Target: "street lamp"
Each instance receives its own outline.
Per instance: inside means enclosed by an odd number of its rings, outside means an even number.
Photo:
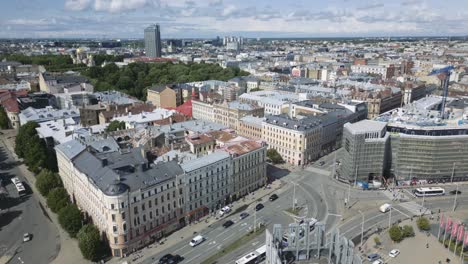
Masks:
[[[457,201],[458,191],[459,185],[457,182],[456,188],[455,197],[452,211],[455,211]]]
[[[362,248],[363,241],[364,225],[365,220],[364,218],[364,214],[360,211],[362,210],[357,211],[360,213],[362,217],[361,232],[361,241],[360,245]]]
[[[451,183],[453,183],[454,174],[455,170],[454,172],[455,168],[455,163],[454,161],[453,165],[451,179]]]
[[[293,185],[294,186],[293,191],[293,199],[292,203],[293,201],[293,207],[292,205],[293,211],[295,211],[296,199],[295,197],[296,193],[296,183],[295,183],[291,181],[291,182]]]

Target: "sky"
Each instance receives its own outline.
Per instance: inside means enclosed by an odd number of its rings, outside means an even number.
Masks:
[[[462,0],[320,0],[142,0],[0,0],[0,38],[143,38],[143,31],[146,26],[156,23],[160,24],[162,38],[212,38],[218,36],[232,35],[250,37],[376,37],[403,36],[451,36],[468,35],[468,0]]]

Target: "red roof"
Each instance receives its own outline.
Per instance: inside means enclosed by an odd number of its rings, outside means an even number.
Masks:
[[[187,116],[191,118],[192,116],[192,100],[190,99],[183,104],[175,108],[170,107],[165,109],[174,110]]]
[[[2,105],[7,112],[10,112],[19,113],[20,111],[17,99],[17,96],[23,96],[27,95],[27,90],[10,91],[6,90],[0,90],[0,105]]]

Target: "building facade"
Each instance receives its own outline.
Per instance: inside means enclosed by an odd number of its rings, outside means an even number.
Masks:
[[[193,118],[201,120],[207,120],[205,121],[215,122],[214,113],[214,109],[213,104],[208,103],[197,100],[192,100],[192,114]]]
[[[373,180],[381,179],[384,174],[385,165],[387,161],[387,150],[389,142],[389,135],[386,131],[386,123],[369,120],[363,120],[352,124],[346,123],[343,130],[343,150],[341,160],[340,169],[338,175],[340,179],[353,183],[360,181],[367,182]]]
[[[312,117],[308,117],[300,119],[292,118],[285,115],[278,116],[267,116],[262,124],[262,139],[266,141],[269,148],[275,149],[282,157],[287,162],[298,166],[305,165],[318,158],[320,154],[322,128],[319,119]]]

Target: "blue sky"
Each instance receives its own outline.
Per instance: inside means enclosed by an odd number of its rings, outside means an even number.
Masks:
[[[27,38],[70,37],[142,38],[144,27],[152,23],[160,23],[162,38],[175,38],[212,37],[227,35],[241,35],[247,37],[318,37],[387,36],[441,36],[468,35],[468,0],[462,0],[384,0],[281,0],[124,0],[0,0],[0,38]]]

